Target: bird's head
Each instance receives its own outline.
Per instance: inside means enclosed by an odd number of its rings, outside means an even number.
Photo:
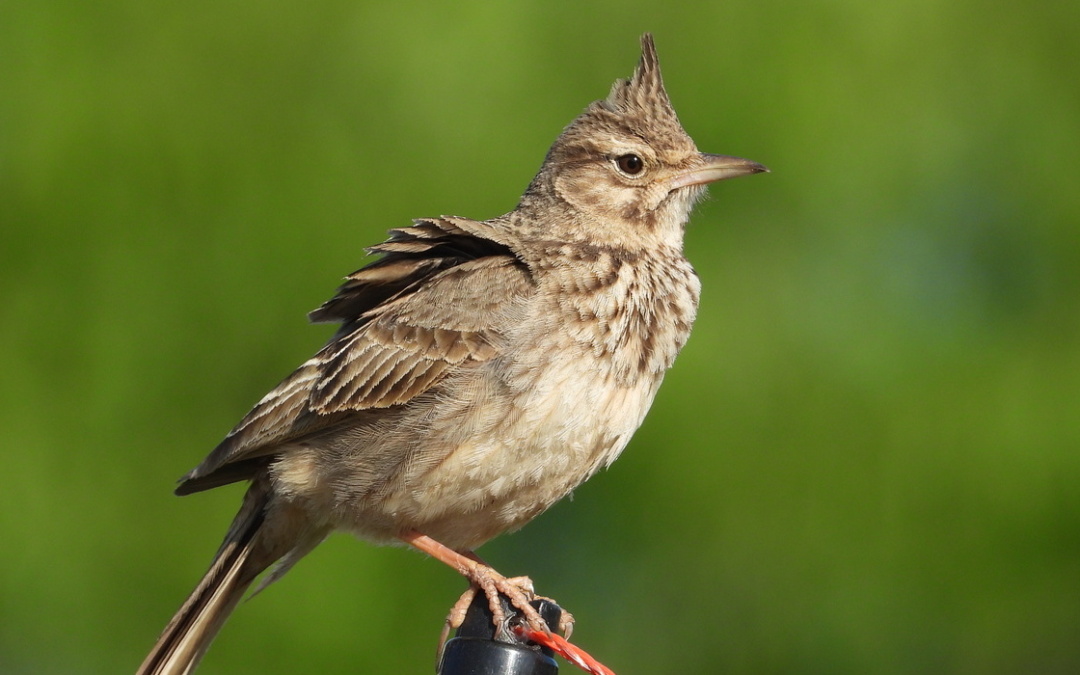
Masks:
[[[652,37],[648,32],[641,38],[642,54],[632,78],[616,80],[607,98],[593,103],[564,129],[549,151],[542,168],[526,194],[555,200],[564,208],[591,225],[587,236],[593,240],[606,238],[596,227],[615,228],[609,241],[616,244],[627,235],[681,244],[682,230],[694,204],[704,193],[707,183],[768,170],[763,165],[745,159],[701,153],[681,125],[665,90]]]

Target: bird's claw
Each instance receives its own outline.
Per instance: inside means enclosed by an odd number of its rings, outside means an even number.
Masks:
[[[495,634],[502,633],[505,638],[510,636],[510,622],[516,619],[531,630],[551,633],[552,629],[531,603],[537,599],[551,600],[536,595],[532,580],[526,576],[506,578],[486,564],[478,563],[465,571],[465,575],[470,581],[470,586],[452,606],[445,621],[440,641],[440,646],[448,638],[450,631],[460,628],[478,591],[482,591],[487,599]],[[562,611],[557,631],[568,639],[573,631],[574,619],[570,612]],[[500,596],[506,599],[519,614],[508,618]]]

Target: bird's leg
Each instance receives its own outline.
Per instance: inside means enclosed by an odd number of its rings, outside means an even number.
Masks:
[[[495,628],[503,628],[507,620],[499,599],[500,594],[506,597],[514,608],[520,611],[531,629],[547,633],[552,632],[536,609],[529,604],[535,596],[531,580],[527,577],[508,578],[500,574],[472,552],[458,552],[419,532],[409,530],[399,535],[401,540],[454,568],[469,580],[471,586],[454,605],[448,617],[444,633],[461,625],[468,607],[479,588],[487,597]]]

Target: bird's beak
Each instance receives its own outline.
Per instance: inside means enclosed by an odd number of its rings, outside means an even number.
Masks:
[[[699,155],[702,162],[694,167],[674,175],[670,180],[670,189],[673,190],[684,187],[709,184],[718,181],[736,177],[769,171],[767,167],[751,160],[735,157],[703,153]]]

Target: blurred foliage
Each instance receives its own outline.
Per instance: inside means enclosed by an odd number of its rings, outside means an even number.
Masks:
[[[577,640],[620,673],[1080,673],[1080,84],[1080,4],[964,0],[672,3],[626,2],[528,3],[184,2],[16,0],[0,5],[0,382],[6,484],[0,495],[0,672],[19,674],[131,672],[203,570],[239,501],[238,487],[177,500],[171,481],[195,464],[263,393],[319,346],[331,329],[305,326],[304,315],[363,261],[363,248],[413,217],[450,213],[485,218],[511,208],[563,124],[635,65],[639,32],[655,32],[671,97],[700,148],[762,160],[774,173],[716,186],[692,224],[686,245],[706,288],[698,327],[644,426],[620,462],[520,533],[493,541],[482,553],[506,573],[527,573],[578,616]],[[443,612],[463,586],[452,572],[421,556],[335,537],[233,617],[200,672],[428,672]]]

